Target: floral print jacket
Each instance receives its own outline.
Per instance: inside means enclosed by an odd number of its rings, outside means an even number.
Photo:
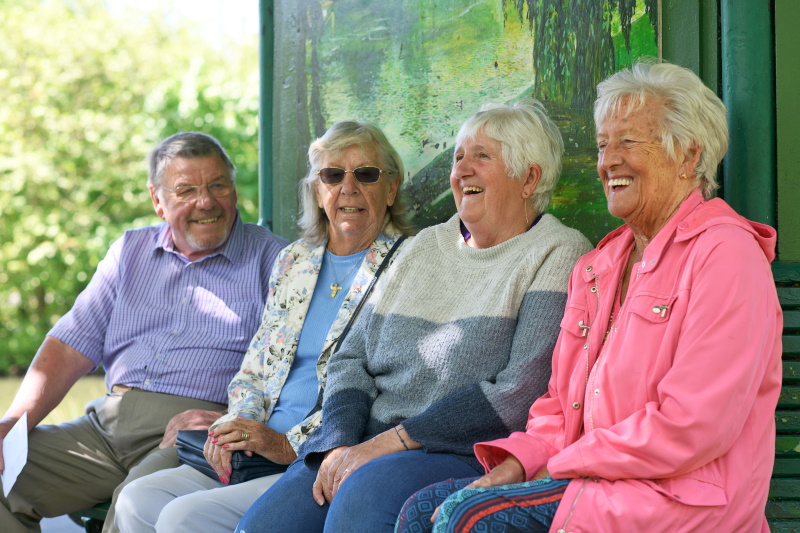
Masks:
[[[287,246],[277,257],[269,282],[269,291],[260,327],[251,342],[238,372],[228,386],[229,405],[228,412],[213,424],[212,428],[231,420],[238,416],[267,422],[276,404],[295,357],[299,339],[319,274],[326,245],[312,247],[301,239]],[[382,232],[371,245],[358,271],[338,313],[329,330],[316,366],[320,395],[325,385],[327,363],[343,330],[382,261],[400,235],[391,222],[387,222]],[[300,423],[285,434],[295,451],[321,423],[321,410],[316,410]],[[391,259],[397,258],[397,252]]]

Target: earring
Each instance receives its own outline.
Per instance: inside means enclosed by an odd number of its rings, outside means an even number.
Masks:
[[[526,226],[530,225],[529,216],[528,218],[527,209],[527,201],[525,200],[523,200],[524,210],[526,222]]]
[[[686,180],[687,178],[687,176],[685,172],[683,173],[681,173],[680,178],[682,180]]]

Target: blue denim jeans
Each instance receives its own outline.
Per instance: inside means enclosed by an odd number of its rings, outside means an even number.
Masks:
[[[405,501],[418,490],[431,484],[449,478],[475,477],[481,473],[464,462],[448,454],[427,453],[418,450],[395,453],[375,459],[356,470],[342,485],[331,503],[320,506],[312,499],[312,488],[317,472],[296,461],[277,483],[259,498],[242,519],[237,527],[237,533],[264,533],[268,532],[295,533],[323,532],[330,533],[393,533],[397,517]]]

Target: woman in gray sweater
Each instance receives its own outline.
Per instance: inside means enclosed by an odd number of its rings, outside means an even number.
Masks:
[[[539,102],[527,101],[511,106],[488,106],[468,119],[457,136],[450,181],[458,213],[445,223],[424,230],[405,248],[376,290],[344,345],[329,361],[321,427],[307,439],[287,473],[252,506],[236,530],[245,533],[267,531],[390,532],[405,500],[418,489],[443,479],[480,475],[479,465],[472,453],[472,444],[524,429],[526,406],[546,391],[551,357],[565,303],[568,276],[578,257],[590,250],[590,244],[580,233],[562,225],[556,218],[545,213],[560,172],[563,143],[559,132]]]

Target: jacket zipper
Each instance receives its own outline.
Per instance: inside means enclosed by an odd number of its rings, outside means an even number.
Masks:
[[[578,501],[581,496],[588,479],[584,478],[581,486],[578,493],[573,501],[568,515],[561,529],[559,529],[557,533],[566,533],[567,526],[571,519]]]

